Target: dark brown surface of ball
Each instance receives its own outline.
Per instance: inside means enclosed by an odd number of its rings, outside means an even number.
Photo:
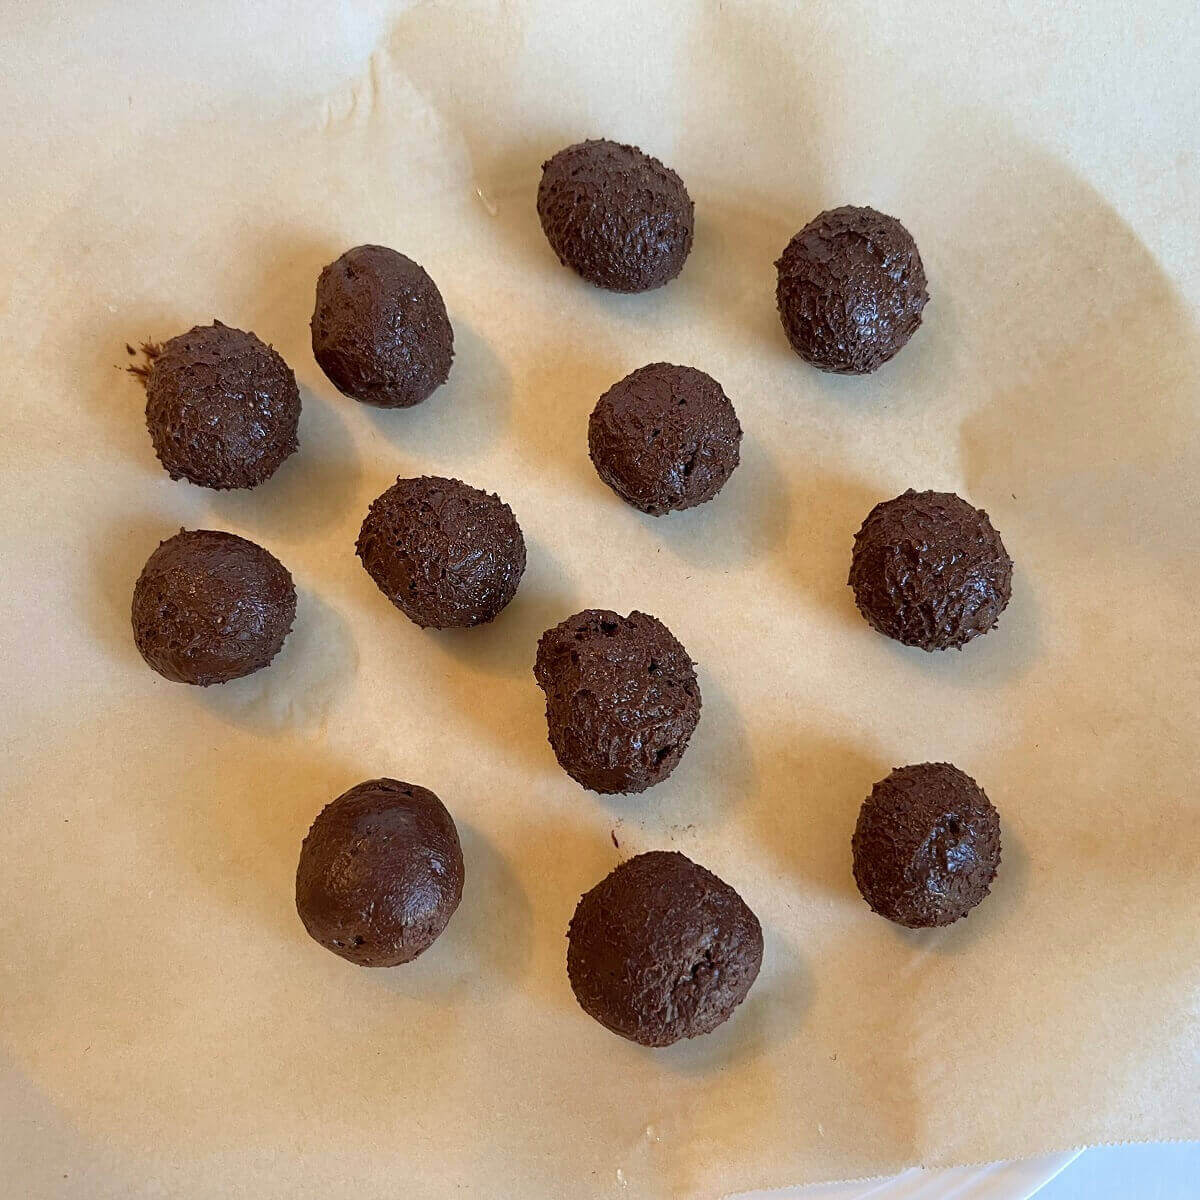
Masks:
[[[306,929],[317,942],[348,961],[367,967],[389,967],[409,962],[425,951],[443,931],[460,903],[464,880],[464,864],[455,822],[438,797],[428,789],[385,778],[360,783],[329,804],[317,817],[302,844],[296,879],[296,907]]]
[[[965,915],[987,895],[998,868],[1001,850],[999,816],[982,789],[967,775],[947,762],[901,767],[876,784],[861,809],[852,841],[854,877],[861,893],[874,911],[905,927],[920,928],[949,925]]]
[[[372,503],[357,541],[357,552],[371,578],[396,607],[423,628],[467,627],[489,622],[513,599],[526,565],[526,550],[522,532],[510,507],[498,498],[457,480],[438,477],[400,479]]]
[[[157,456],[172,478],[219,490],[249,488],[265,482],[298,447],[297,432],[301,404],[295,376],[279,354],[252,334],[217,323],[199,326],[168,341],[152,355],[145,382],[147,394],[146,421]]]
[[[266,667],[279,651],[293,623],[296,611],[296,594],[290,573],[273,555],[255,543],[229,533],[206,530],[184,531],[161,543],[147,561],[135,586],[132,605],[132,625],[136,644],[146,663],[168,680],[204,686],[226,682]]]
[[[315,309],[310,323],[314,356],[324,372],[342,393],[372,405],[383,407],[410,407],[423,401],[447,379],[453,358],[453,332],[439,288],[421,266],[402,254],[382,246],[366,245],[353,248],[322,270],[317,286]]]
[[[909,491],[894,499],[875,506],[856,535],[849,578],[857,606],[871,625],[880,632],[902,643],[929,651],[957,648],[994,628],[1011,597],[1012,561],[987,515],[953,493]]]
[[[538,214],[547,239],[561,262],[595,285],[615,292],[634,293],[661,287],[679,274],[692,246],[694,229],[693,204],[680,177],[658,160],[635,147],[606,140],[590,140],[564,148],[544,163],[537,201]]]
[[[680,760],[700,717],[701,697],[692,661],[676,638],[657,618],[635,611],[624,617],[607,610],[584,610],[546,632],[539,641],[534,673],[547,701],[546,712],[550,743],[562,768],[584,787],[602,794],[639,793],[668,777]]]
[[[929,298],[923,264],[912,236],[899,221],[868,207],[846,206],[821,213],[792,238],[777,263],[777,305],[788,339],[798,355],[821,370],[858,375],[873,372],[900,351],[921,323],[921,313]]]
[[[708,375],[692,367],[653,362],[629,374],[600,397],[589,420],[589,452],[599,475],[615,492],[633,506],[653,516],[688,508],[712,500],[738,465],[742,432],[732,405],[719,384]]]
[[[764,950],[760,922],[734,889],[704,868],[675,852],[650,852],[624,862],[580,899],[568,931],[567,969],[571,986],[583,1010],[611,1031],[640,1044],[658,1047],[710,1032],[727,1019],[746,996],[759,971]]]

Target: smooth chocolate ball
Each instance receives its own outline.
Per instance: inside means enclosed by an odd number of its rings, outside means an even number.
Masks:
[[[453,331],[438,287],[421,266],[397,251],[378,245],[362,245],[349,250],[323,270],[318,280],[311,332],[314,358],[340,392],[371,405],[391,408],[416,406],[447,380],[453,357]]]
[[[900,642],[929,651],[960,647],[994,628],[1011,597],[1012,561],[987,515],[953,493],[909,491],[874,507],[855,537],[849,581],[859,610],[876,630]]]
[[[151,362],[145,374],[147,398],[146,421],[157,456],[172,479],[182,479],[217,490],[252,488],[266,481],[298,447],[297,431],[301,405],[295,375],[277,352],[252,334],[216,322],[208,326],[197,326],[160,346],[146,348]]]
[[[590,140],[564,148],[544,163],[537,201],[538,216],[550,245],[562,263],[596,286],[617,292],[637,293],[663,286],[679,274],[690,251],[694,232],[693,204],[679,175],[638,148],[605,140]]]
[[[821,213],[792,238],[776,265],[778,274],[777,303],[782,322],[792,347],[802,359],[825,371],[857,375],[872,373],[899,352],[919,326],[928,297],[924,267],[912,236],[898,220],[868,207],[845,206]]]
[[[146,562],[133,592],[132,621],[135,643],[146,662],[167,680],[205,686],[227,682],[266,667],[279,651],[293,623],[296,611],[296,593],[290,573],[275,557],[256,543],[229,533],[209,530],[183,531],[161,543]]]
[[[302,844],[296,879],[296,907],[306,930],[319,944],[352,963],[369,967],[388,967],[406,963],[423,953],[440,936],[460,903],[464,881],[464,863],[456,827],[450,813],[432,791],[386,777],[361,783],[327,805],[314,821]]]
[[[540,640],[533,674],[545,694],[549,741],[562,768],[583,787],[602,794],[639,793],[667,778],[677,765],[699,720],[701,696],[692,661],[680,643],[658,619],[635,610],[627,618],[606,610],[584,610],[544,633]]]
[[[362,525],[356,551],[368,573],[387,598],[416,624],[424,628],[468,627],[492,621],[513,598],[527,563],[523,535],[511,508],[497,497],[452,478],[422,477],[399,480],[373,502]]]
[[[759,921],[735,890],[712,873],[679,853],[658,851],[637,855],[619,866],[580,899],[568,931],[567,970],[572,989],[584,1012],[616,1034],[643,1045],[657,1047],[710,1032],[729,1018],[748,993],[762,965],[763,941]]]
[[[600,397],[589,420],[589,452],[598,474],[619,496],[638,509],[655,516],[705,503],[714,497],[738,465],[742,432],[732,405],[719,384],[707,374],[692,367],[655,362],[632,372]]]
[[[898,924],[911,928],[945,926],[961,918],[985,898],[996,875],[1001,853],[999,815],[982,789],[968,775],[949,763],[928,763],[898,768],[876,785],[862,806],[852,840],[854,878],[870,908]]]

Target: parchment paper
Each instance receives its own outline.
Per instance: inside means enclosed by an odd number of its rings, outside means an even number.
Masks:
[[[1136,6],[1012,4],[243,5],[146,3],[5,5],[3,244],[3,760],[0,1164],[11,1195],[93,1197],[690,1196],[1044,1152],[1093,1141],[1199,1136],[1200,825],[1196,773],[1200,290],[1200,16],[1190,0]],[[675,846],[732,882],[763,919],[766,964],[745,1006],[714,1036],[655,1053],[618,1040],[580,1013],[564,977],[565,928],[576,899],[624,855]],[[459,820],[469,875],[462,908],[434,950],[402,970],[358,971],[309,941],[292,908],[295,855],[314,813],[349,785],[385,773],[433,787]],[[705,710],[692,746],[671,780],[639,799],[602,799],[578,789],[553,762],[530,664],[542,629],[590,604],[659,614],[698,660]],[[257,491],[221,496],[169,480],[153,457],[124,347],[216,317],[273,341],[303,384],[302,451]],[[1015,597],[998,630],[962,652],[930,657],[875,636],[855,613],[845,581],[851,537],[871,504],[911,486],[957,490],[990,512],[1017,563]],[[130,640],[129,592],[149,551],[181,526],[226,528],[263,542],[294,572],[301,595],[297,627],[270,671],[209,691],[167,684],[143,666]],[[774,312],[772,263],[792,233],[824,206],[867,202],[906,221],[921,247],[933,293],[923,329],[895,362],[867,380],[821,376],[791,355]],[[526,529],[530,566],[515,604],[491,627],[459,634],[422,633],[388,606],[353,557],[366,505],[397,473],[451,473],[506,497]],[[982,782],[1002,813],[1005,857],[993,896],[964,922],[935,934],[906,934],[868,911],[850,878],[849,838],[862,797],[895,764],[950,758]],[[679,170],[697,203],[696,249],[677,283],[641,298],[605,295],[560,268],[539,232],[533,203],[541,159],[585,135],[637,142]],[[450,383],[416,411],[377,413],[337,395],[312,362],[307,326],[318,269],[352,244],[392,244],[425,265],[445,293],[458,351]],[[586,459],[586,416],[602,389],[651,360],[694,363],[723,382],[746,428],[742,465],[715,503],[658,521],[627,508],[600,483]]]

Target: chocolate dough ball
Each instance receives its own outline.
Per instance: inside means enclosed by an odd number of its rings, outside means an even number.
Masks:
[[[709,1032],[725,1021],[745,998],[760,969],[764,944],[759,921],[735,890],[712,873],[678,853],[657,851],[636,856],[619,866],[580,899],[568,931],[567,970],[572,989],[585,1012],[614,1033],[646,1046],[664,1046]]]
[[[899,768],[876,784],[861,809],[852,841],[854,880],[872,910],[905,927],[918,928],[948,925],[964,916],[988,894],[1001,857],[999,815],[982,789],[967,775],[949,763],[927,763]]]
[[[318,280],[311,332],[314,357],[330,380],[342,393],[372,405],[389,408],[414,406],[424,400],[447,379],[453,356],[453,331],[438,287],[420,265],[394,250],[376,244],[352,248],[323,270]]]
[[[454,479],[422,477],[399,480],[372,503],[358,537],[357,552],[370,576],[388,599],[416,624],[424,628],[468,627],[492,621],[514,596],[527,563],[523,535],[511,508],[497,497]]]
[[[694,225],[693,204],[681,179],[660,161],[637,148],[605,140],[590,140],[564,148],[544,163],[537,201],[538,216],[550,245],[562,263],[596,286],[623,293],[643,292],[664,285],[679,274],[692,246]]]
[[[279,651],[293,623],[296,611],[296,594],[290,573],[273,555],[255,543],[230,533],[207,530],[183,531],[161,543],[146,562],[133,592],[132,621],[135,643],[146,662],[167,680],[206,686],[246,676],[268,665]]]
[[[776,265],[778,273],[777,306],[791,346],[802,359],[825,371],[858,375],[872,373],[903,348],[920,324],[922,311],[929,298],[922,261],[912,237],[899,221],[868,207],[845,206],[821,213],[792,238]]]
[[[701,698],[693,664],[683,647],[658,619],[635,610],[627,618],[606,610],[584,610],[546,632],[540,640],[533,674],[545,694],[549,741],[562,768],[584,787],[599,793],[639,793],[668,777],[680,760],[700,716]]]
[[[314,821],[302,845],[296,879],[296,907],[307,932],[324,947],[351,962],[367,967],[390,967],[414,960],[438,938],[459,906],[464,882],[464,862],[453,818],[436,795],[427,789],[388,778],[362,782],[327,805]]]
[[[993,629],[1011,597],[1012,561],[987,515],[953,493],[916,492],[909,488],[903,495],[875,506],[856,535],[849,578],[857,606],[869,623],[882,633],[905,644],[929,651],[959,648],[977,636]]]
[[[146,419],[155,452],[172,479],[184,478],[195,484],[217,490],[252,488],[266,481],[298,447],[297,432],[301,403],[294,374],[277,352],[252,334],[218,323],[197,327],[166,342],[161,348],[147,348],[151,361],[145,376],[147,396]]]
[[[611,387],[598,401],[589,420],[589,452],[599,475],[618,495],[640,510],[656,516],[701,504],[715,497],[738,464],[742,431],[731,403],[716,380],[696,368],[654,362],[635,371]]]

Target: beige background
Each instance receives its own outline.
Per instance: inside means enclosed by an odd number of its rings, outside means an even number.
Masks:
[[[3,820],[0,831],[0,1171],[15,1195],[38,1197],[686,1196],[1024,1154],[1110,1139],[1200,1136],[1200,831],[1196,773],[1200,293],[1200,16],[1191,0],[1136,6],[1023,4],[313,5],[146,3],[5,5],[3,241]],[[656,1053],[622,1042],[580,1014],[565,982],[563,933],[577,896],[626,854],[675,846],[733,882],[763,919],[766,965],[743,1010],[713,1037]],[[463,906],[442,941],[415,965],[387,972],[356,971],[307,940],[292,908],[298,842],[320,806],[358,780],[382,773],[432,786],[459,819],[469,871]],[[530,667],[540,630],[588,604],[659,614],[698,660],[705,709],[692,747],[672,779],[643,798],[603,799],[579,790],[554,764]],[[303,385],[302,451],[256,492],[221,496],[170,481],[153,459],[123,344],[167,336],[216,316],[274,342]],[[845,582],[851,536],[870,505],[909,486],[956,489],[991,513],[1017,563],[1015,598],[998,631],[961,653],[929,657],[876,637],[855,614]],[[226,528],[262,541],[292,569],[302,596],[297,627],[269,672],[207,692],[170,685],[144,668],[129,638],[129,591],[153,545],[182,525]],[[904,219],[920,243],[933,293],[923,329],[897,361],[865,381],[818,375],[790,354],[773,310],[773,260],[794,231],[824,206],[867,202]],[[517,600],[492,627],[460,634],[424,634],[385,604],[352,555],[362,512],[398,472],[456,474],[509,500],[527,532],[531,562]],[[967,922],[935,934],[907,934],[869,913],[849,876],[849,831],[869,785],[895,764],[948,757],[977,777],[1002,811],[1005,856],[995,893]],[[606,135],[638,143],[680,170],[697,204],[696,249],[677,283],[641,298],[604,295],[557,266],[533,212],[539,162],[567,141]],[[319,267],[363,240],[391,244],[423,262],[445,293],[459,351],[449,384],[415,412],[374,412],[337,395],[313,364],[306,328]],[[694,363],[723,381],[746,428],[742,466],[714,504],[657,522],[620,504],[586,461],[585,418],[600,391],[653,359]]]

